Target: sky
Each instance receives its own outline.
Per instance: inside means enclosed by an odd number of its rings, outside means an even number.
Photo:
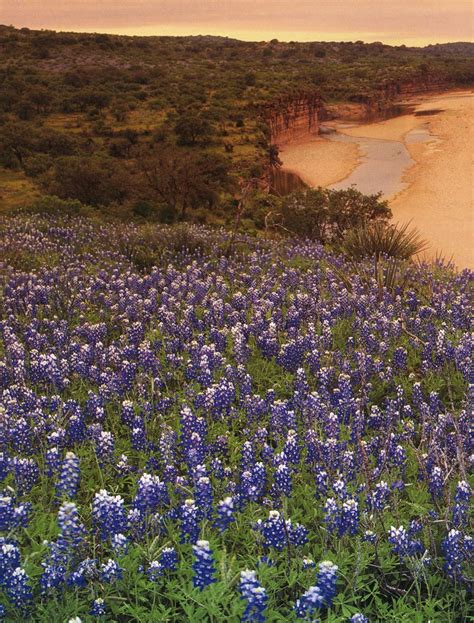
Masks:
[[[277,38],[282,41],[349,41],[362,40],[367,42],[378,41],[395,45],[425,45],[429,43],[456,41],[473,41],[474,29],[474,5],[472,0],[0,0],[0,23],[20,27],[87,32],[99,32],[134,35],[173,35],[212,34],[257,41]]]

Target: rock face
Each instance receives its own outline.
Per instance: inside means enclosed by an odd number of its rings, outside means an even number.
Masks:
[[[452,88],[452,83],[437,76],[428,75],[416,80],[401,82],[387,82],[379,86],[375,93],[367,94],[361,94],[352,98],[350,103],[331,105],[327,106],[321,119],[370,120],[403,114],[404,110],[400,105],[403,100],[412,96],[423,93],[441,91]]]
[[[323,107],[321,96],[313,93],[307,94],[297,94],[293,97],[282,98],[263,107],[261,114],[269,129],[270,135],[270,142],[273,144],[281,145],[287,142],[313,134],[318,134],[319,128],[319,117]]]
[[[393,81],[382,84],[374,92],[353,97],[351,101],[343,104],[331,105],[325,105],[320,95],[314,92],[304,93],[295,93],[295,95],[282,97],[260,108],[259,113],[269,130],[269,140],[271,144],[282,145],[288,142],[309,136],[318,134],[321,121],[332,119],[364,120],[375,119],[402,113],[401,109],[397,112],[397,107],[402,99],[421,93],[448,89],[453,85],[438,76],[426,75],[417,80],[402,82]]]

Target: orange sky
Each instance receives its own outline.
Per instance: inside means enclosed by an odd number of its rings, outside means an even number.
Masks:
[[[132,34],[162,34],[173,35],[196,34],[219,34],[243,39],[258,40],[277,38],[281,40],[379,40],[393,44],[424,45],[432,42],[473,41],[474,17],[472,0],[0,0],[0,23],[22,27]]]

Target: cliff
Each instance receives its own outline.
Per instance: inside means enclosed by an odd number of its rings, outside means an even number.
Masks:
[[[259,114],[269,129],[269,143],[279,145],[311,135],[318,135],[321,121],[333,119],[362,120],[369,120],[400,114],[404,111],[400,106],[402,100],[421,93],[446,90],[453,87],[451,82],[434,74],[429,74],[409,81],[395,81],[385,82],[371,92],[353,96],[349,102],[337,104],[325,105],[321,96],[315,92],[303,93],[298,93],[293,96],[285,96],[263,106],[259,110]]]
[[[283,97],[273,102],[262,107],[260,111],[261,116],[269,128],[270,139],[270,143],[280,145],[293,140],[313,134],[318,134],[319,130],[319,117],[323,108],[322,99],[318,94],[312,93],[300,94],[289,97]]]
[[[413,80],[400,82],[392,81],[381,84],[373,93],[353,96],[348,103],[328,105],[320,116],[321,120],[335,119],[358,120],[373,120],[404,113],[406,109],[402,109],[400,105],[406,99],[419,94],[446,90],[453,87],[452,82],[436,75],[427,75]]]

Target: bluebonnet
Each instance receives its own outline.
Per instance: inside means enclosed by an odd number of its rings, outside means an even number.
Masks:
[[[464,548],[463,537],[462,533],[456,529],[451,529],[448,534],[442,542],[442,549],[445,559],[444,568],[449,577],[453,580],[463,580],[463,566],[466,556]],[[472,557],[472,552],[470,554]]]
[[[19,494],[23,494],[31,490],[31,489],[37,481],[39,476],[39,471],[38,466],[34,459],[22,458],[14,457],[11,462],[15,480],[15,484]]]
[[[334,498],[327,498],[324,508],[324,521],[329,532],[334,533],[339,532],[341,524],[341,513],[340,508],[338,504]]]
[[[329,477],[327,471],[318,467],[315,472],[316,494],[317,497],[323,496],[327,493]]]
[[[104,464],[112,461],[115,447],[115,441],[113,436],[111,432],[107,431],[100,431],[100,432],[95,439],[95,451],[100,465],[104,465]]]
[[[9,576],[14,569],[20,566],[20,552],[16,542],[9,541],[2,537],[0,537],[0,586],[5,586]]]
[[[293,465],[297,465],[300,460],[300,450],[298,440],[297,432],[292,429],[288,431],[288,435],[285,443],[283,451],[289,463]]]
[[[85,529],[79,517],[79,513],[76,504],[69,502],[64,502],[61,506],[58,512],[58,523],[60,530],[60,537],[66,541],[67,541],[69,547],[76,547],[79,545],[86,533]]]
[[[30,501],[20,505],[16,505],[15,498],[6,491],[4,492],[0,492],[0,531],[6,531],[18,527],[27,527],[32,508]]]
[[[201,476],[197,481],[195,485],[195,502],[199,510],[201,517],[205,517],[210,518],[212,513],[213,499],[212,486],[210,480],[207,476]]]
[[[323,561],[318,564],[317,585],[320,590],[324,600],[327,605],[331,605],[333,599],[336,593],[336,587],[338,567],[330,561]]]
[[[109,559],[104,563],[100,567],[100,576],[102,580],[107,583],[111,583],[122,578],[123,570],[115,560]]]
[[[385,506],[390,496],[390,486],[383,480],[376,484],[372,492],[368,495],[366,500],[367,506],[370,510],[374,510],[381,511]]]
[[[139,451],[146,451],[148,443],[145,429],[140,421],[140,425],[133,426],[131,430],[131,445],[134,450]]]
[[[264,545],[267,547],[272,547],[280,551],[287,545],[287,533],[285,529],[285,524],[278,511],[271,510],[268,518],[262,522],[258,523],[257,526],[263,538]]]
[[[100,598],[96,598],[91,604],[90,615],[94,617],[98,617],[103,616],[106,614],[106,608],[104,599]]]
[[[64,495],[71,498],[75,497],[79,486],[80,478],[80,471],[79,458],[72,452],[68,452],[62,464],[60,475],[56,487],[56,491],[58,496]]]
[[[187,499],[181,506],[180,510],[181,528],[181,542],[183,543],[187,542],[195,544],[199,537],[200,528],[199,525],[199,511],[193,499]]]
[[[129,546],[129,539],[125,535],[120,533],[112,534],[111,541],[111,546],[113,550],[116,555],[124,555],[127,553]]]
[[[240,577],[239,590],[241,594],[241,598],[246,601],[246,607],[241,619],[242,623],[265,623],[265,611],[267,607],[268,597],[266,591],[260,584],[257,579],[256,572],[251,570],[246,570],[241,572]]]
[[[394,367],[398,370],[403,370],[406,368],[408,361],[408,354],[405,348],[401,347],[395,349],[393,356],[393,361]]]
[[[122,497],[118,495],[114,496],[109,494],[107,490],[103,489],[94,495],[92,507],[92,514],[95,525],[99,528],[102,538],[109,538],[118,533],[125,533],[127,526],[127,519],[125,511],[124,501]]]
[[[235,519],[234,515],[235,511],[234,499],[230,495],[222,500],[217,504],[217,516],[215,522],[216,526],[220,532],[224,532],[227,528]]]
[[[87,586],[88,582],[94,580],[98,576],[98,572],[96,560],[90,558],[86,558],[79,563],[74,571],[70,573],[67,582],[70,586],[76,586],[80,588],[83,588]]]
[[[53,476],[60,468],[61,464],[60,452],[58,446],[53,447],[48,449],[45,454],[45,463],[47,467],[47,473],[49,477]]]
[[[444,479],[442,469],[438,466],[434,466],[430,471],[428,475],[428,488],[433,498],[438,498],[443,494],[444,486]]]
[[[292,480],[290,470],[286,464],[280,464],[277,468],[274,475],[274,489],[277,495],[281,495],[290,496],[292,491]]]
[[[308,536],[309,532],[304,526],[298,523],[293,523],[291,519],[285,521],[286,530],[290,543],[295,546],[301,546],[308,542]]]
[[[469,483],[466,481],[460,481],[457,485],[454,498],[454,503],[452,517],[454,527],[463,527],[467,525],[468,521],[470,501],[472,493]]]
[[[193,550],[195,558],[193,565],[194,576],[193,577],[193,585],[201,590],[217,580],[214,578],[215,570],[212,550],[210,549],[209,542],[204,540],[199,540],[193,546]]]
[[[341,515],[339,532],[341,535],[347,533],[354,536],[357,532],[359,527],[359,506],[357,500],[352,498],[343,502]]]
[[[397,554],[398,554],[401,559],[415,555],[423,550],[422,544],[417,540],[411,538],[409,532],[402,526],[397,527],[392,526],[389,531],[389,542],[393,545],[392,551]]]
[[[164,505],[169,503],[169,497],[166,484],[157,476],[145,473],[138,479],[138,485],[137,492],[134,499],[133,506],[143,514],[155,512],[159,506]]]
[[[147,574],[150,580],[155,581],[162,577],[165,571],[175,571],[178,563],[178,557],[174,547],[168,547],[163,549],[159,558],[159,559],[151,562],[147,570]]]
[[[172,571],[176,570],[176,568],[178,561],[178,556],[176,551],[174,547],[167,547],[162,550],[160,557],[160,562],[163,569]]]
[[[348,623],[369,623],[368,618],[364,615],[361,613],[357,613],[353,615],[348,619]]]
[[[4,585],[5,591],[11,603],[17,607],[28,607],[33,598],[33,594],[28,577],[24,569],[20,567],[16,567],[9,574]]]
[[[295,613],[297,617],[309,620],[313,620],[317,610],[324,606],[324,599],[321,591],[318,586],[311,586],[296,602],[294,608]]]
[[[307,620],[312,620],[319,609],[330,606],[336,593],[336,587],[338,567],[330,561],[324,561],[318,564],[317,584],[309,588],[295,603],[294,610],[297,617]]]

